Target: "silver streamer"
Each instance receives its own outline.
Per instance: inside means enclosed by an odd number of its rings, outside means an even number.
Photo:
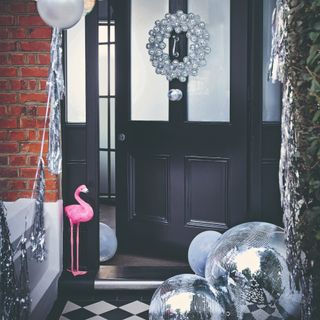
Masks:
[[[28,261],[26,243],[27,245],[27,240],[24,233],[22,236],[17,249],[20,250],[20,272],[17,285],[16,305],[17,307],[17,319],[22,320],[28,320],[30,316],[31,306],[30,287],[28,267]]]
[[[286,49],[285,44],[286,32],[287,32],[285,15],[287,11],[286,10],[285,0],[278,0],[272,16],[272,38],[271,55],[268,74],[268,78],[274,82],[278,80],[282,82],[284,81],[285,65],[285,56]]]
[[[45,246],[45,237],[44,212],[44,203],[45,187],[45,183],[44,166],[42,158],[39,163],[39,168],[36,184],[36,189],[34,190],[36,195],[35,212],[33,223],[31,231],[30,242],[31,242],[32,254],[33,258],[39,262],[45,261],[47,252]]]
[[[53,174],[60,174],[62,171],[62,160],[61,137],[61,118],[60,101],[64,95],[64,82],[62,58],[62,34],[61,30],[54,28],[53,30],[51,46],[51,66],[48,79],[48,88],[49,94],[48,98],[50,103],[50,112],[49,135],[49,148],[47,156],[49,171]]]
[[[0,268],[0,316],[1,320],[9,320],[16,319],[15,315],[16,309],[16,282],[14,266],[13,257],[13,252],[12,245],[10,241],[10,234],[6,218],[6,209],[2,201],[0,199],[0,233],[1,237]]]

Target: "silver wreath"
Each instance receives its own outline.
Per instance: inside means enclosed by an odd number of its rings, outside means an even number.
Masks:
[[[155,21],[155,25],[149,32],[150,37],[146,47],[150,56],[150,60],[157,74],[164,75],[170,81],[177,79],[182,82],[186,81],[188,76],[197,76],[199,68],[206,65],[206,57],[211,51],[208,42],[210,37],[205,24],[201,19],[199,15],[192,13],[187,14],[180,10],[179,10],[174,14],[166,13],[164,19]],[[173,32],[175,32],[174,36],[176,39],[181,32],[186,32],[186,36],[189,40],[188,55],[184,57],[182,62],[177,59],[171,60],[169,54],[163,52],[166,47],[165,40],[170,38]],[[173,56],[177,57],[177,53]]]

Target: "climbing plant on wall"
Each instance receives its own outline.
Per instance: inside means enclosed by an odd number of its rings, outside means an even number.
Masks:
[[[303,295],[302,312],[302,319],[318,319],[320,312],[320,0],[278,0],[275,17],[274,26],[273,47],[270,72],[272,79],[278,79],[283,82],[282,141],[280,167],[280,186],[288,253],[288,264],[296,284],[300,288]]]

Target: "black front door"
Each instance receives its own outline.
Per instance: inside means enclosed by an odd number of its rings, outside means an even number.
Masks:
[[[136,119],[132,111],[133,97],[132,73],[135,56],[131,50],[133,41],[132,37],[134,25],[132,21],[132,11],[136,1],[119,1],[117,5],[118,18],[116,30],[117,44],[116,52],[117,60],[117,168],[117,231],[120,248],[126,251],[138,250],[147,253],[185,256],[189,243],[197,233],[210,229],[222,232],[235,225],[248,220],[247,207],[247,11],[247,0],[237,0],[230,3],[230,37],[225,40],[230,42],[230,58],[229,108],[228,119],[223,121],[193,120],[188,104],[190,95],[188,83],[181,83],[176,80],[167,83],[168,88],[180,88],[184,95],[180,102],[168,102],[168,119],[162,122],[157,119]],[[169,1],[170,13],[180,9],[186,12],[188,5],[187,1]],[[218,79],[221,75],[209,65],[199,70],[212,74]],[[187,42],[181,34],[181,55],[187,55]],[[150,61],[145,60],[145,68],[152,68]],[[148,30],[140,36],[148,39]],[[158,12],[159,20],[166,12]],[[205,86],[209,88],[214,84],[207,82]],[[140,80],[144,82],[149,80],[143,78],[143,71]],[[155,103],[161,97],[153,96]],[[216,105],[206,102],[214,109]],[[211,54],[215,54],[214,47]]]

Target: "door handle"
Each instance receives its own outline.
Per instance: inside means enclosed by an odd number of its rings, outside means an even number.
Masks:
[[[118,141],[123,142],[126,140],[126,135],[124,133],[120,133],[119,135],[118,133]]]

